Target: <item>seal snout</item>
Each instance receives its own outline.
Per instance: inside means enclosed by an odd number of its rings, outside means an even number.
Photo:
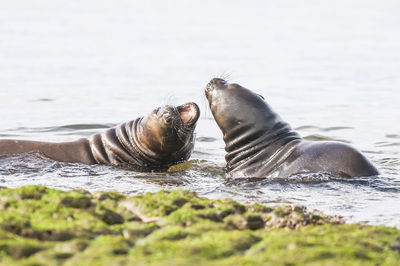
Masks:
[[[214,78],[207,84],[207,88],[214,87],[221,87],[227,84],[227,83],[224,79],[218,78]]]
[[[206,96],[209,97],[213,90],[218,89],[220,89],[227,85],[227,83],[224,79],[218,78],[214,78],[206,85],[205,92]]]
[[[182,121],[185,125],[194,125],[197,121],[200,115],[200,110],[196,103],[190,102],[177,107],[178,112]]]

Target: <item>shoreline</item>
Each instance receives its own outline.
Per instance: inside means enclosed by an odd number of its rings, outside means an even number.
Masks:
[[[300,265],[307,263],[352,265],[357,264],[376,264],[395,265],[400,259],[400,230],[391,227],[354,224],[346,224],[340,217],[330,216],[315,211],[309,212],[302,206],[286,205],[271,207],[258,204],[245,205],[230,199],[212,200],[196,196],[196,193],[182,190],[164,191],[128,196],[115,192],[100,192],[90,193],[84,190],[63,191],[39,186],[26,186],[13,189],[3,187],[0,191],[0,262],[9,265],[52,265],[115,264],[128,265],[135,264],[158,265],[168,264],[183,265],[214,264],[229,265],[291,264]]]

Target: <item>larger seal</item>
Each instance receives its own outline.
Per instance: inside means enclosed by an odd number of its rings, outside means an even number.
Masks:
[[[227,162],[226,168],[229,175],[233,177],[286,177],[294,174],[324,172],[343,177],[368,176],[377,175],[378,171],[367,158],[356,149],[344,143],[331,141],[309,141],[304,139],[297,133],[272,110],[263,97],[237,84],[231,84],[222,79],[213,78],[206,87],[205,91],[212,113],[223,134],[223,138],[226,144],[225,149],[227,153],[225,158]]]
[[[190,156],[193,150],[194,144],[194,132],[196,124],[200,114],[198,106],[194,103],[188,103],[177,107],[168,105],[155,109],[148,115],[120,125],[107,131],[74,141],[57,143],[19,140],[0,140],[0,154],[18,154],[32,151],[42,153],[47,157],[57,161],[90,164],[98,164],[111,165],[119,167],[145,171],[150,170],[163,170],[174,164],[187,160]]]

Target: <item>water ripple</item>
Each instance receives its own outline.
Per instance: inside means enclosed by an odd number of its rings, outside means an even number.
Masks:
[[[395,176],[389,176],[383,175],[371,177],[341,178],[335,177],[326,173],[300,174],[285,178],[224,178],[224,169],[212,162],[205,160],[192,160],[167,173],[140,173],[119,169],[109,166],[96,165],[92,166],[79,164],[55,162],[45,158],[39,154],[30,153],[8,157],[0,156],[0,181],[3,186],[14,187],[31,184],[40,184],[59,189],[71,189],[82,188],[90,191],[107,190],[115,190],[129,194],[134,194],[157,191],[161,189],[173,190],[178,188],[196,191],[199,195],[214,198],[230,197],[243,202],[260,202],[266,204],[302,204],[311,209],[318,209],[330,214],[339,214],[349,221],[359,222],[366,221],[373,223],[380,223],[390,220],[388,217],[400,217],[400,210],[394,209],[387,206],[388,202],[392,202],[394,198],[400,199],[400,180]],[[398,159],[386,159],[381,162],[388,164],[398,164]],[[374,207],[384,208],[385,212],[374,209],[373,214],[364,213]],[[389,224],[400,226],[399,218],[395,218]]]

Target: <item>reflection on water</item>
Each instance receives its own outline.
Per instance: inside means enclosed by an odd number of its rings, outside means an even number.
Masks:
[[[89,190],[116,190],[131,194],[175,188],[190,189],[210,198],[229,197],[242,201],[257,201],[269,204],[294,203],[344,216],[347,220],[400,226],[400,210],[397,206],[400,198],[400,113],[399,109],[400,95],[400,31],[399,0],[313,1],[186,1],[182,0],[162,1],[85,1],[15,0],[0,3],[0,63],[0,137],[48,141],[68,141],[87,136],[123,122],[145,115],[156,106],[196,101],[203,112],[197,128],[197,143],[190,162],[170,169],[168,173],[137,173],[105,166],[91,166],[54,162],[37,154],[19,155],[0,159],[0,185],[10,187],[32,184],[41,184],[62,189],[83,188]],[[264,96],[274,109],[304,137],[315,140],[334,140],[346,142],[358,148],[377,165],[382,174],[377,177],[342,179],[323,174],[300,175],[282,179],[246,179],[230,180],[224,178],[224,145],[221,134],[208,109],[203,90],[210,78],[229,72],[231,82],[237,82]]]

